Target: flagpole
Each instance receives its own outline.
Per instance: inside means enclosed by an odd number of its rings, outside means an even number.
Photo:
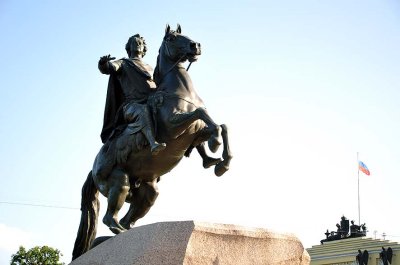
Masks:
[[[359,165],[358,166],[358,175],[357,173],[358,177],[358,213],[359,221],[359,225],[361,225],[360,216],[360,194],[359,179]],[[357,151],[357,163],[359,164],[359,160],[358,153]]]

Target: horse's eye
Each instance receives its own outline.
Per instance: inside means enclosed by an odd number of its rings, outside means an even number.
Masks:
[[[173,41],[177,38],[173,35],[169,36],[168,36],[166,40],[169,41]]]

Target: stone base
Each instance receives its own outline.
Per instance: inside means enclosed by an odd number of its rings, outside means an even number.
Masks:
[[[310,257],[300,241],[294,235],[274,233],[261,228],[250,228],[232,225],[203,223],[191,221],[183,221],[181,222],[163,222],[137,227],[109,239],[89,251],[71,263],[71,265],[171,265],[198,265],[202,264],[219,265],[225,264],[230,265],[236,264],[241,265],[272,264],[277,265],[309,265]]]

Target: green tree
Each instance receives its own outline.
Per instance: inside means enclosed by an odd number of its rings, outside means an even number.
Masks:
[[[11,256],[11,261],[10,265],[62,265],[65,263],[60,263],[59,260],[62,255],[60,251],[56,249],[46,246],[39,247],[39,246],[34,247],[26,251],[24,247],[20,246],[19,250]]]

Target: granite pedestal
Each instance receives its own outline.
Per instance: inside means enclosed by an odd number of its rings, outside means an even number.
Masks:
[[[259,264],[288,265],[307,265],[311,262],[309,256],[302,244],[294,235],[288,234],[275,233],[265,229],[223,224],[204,223],[192,221],[182,221],[178,222],[163,222],[137,227],[109,239],[100,244],[72,262],[71,265],[191,265],[209,264],[214,265],[255,265]]]

